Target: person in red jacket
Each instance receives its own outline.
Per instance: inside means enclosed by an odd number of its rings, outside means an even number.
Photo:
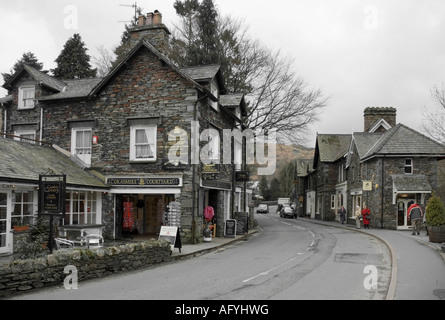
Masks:
[[[419,235],[420,233],[420,228],[422,221],[423,217],[423,213],[421,207],[416,203],[415,203],[408,208],[408,220],[412,222],[413,230],[412,236],[413,235]]]
[[[365,204],[364,207],[362,211],[363,221],[364,229],[369,229],[370,220],[371,216],[370,218],[371,213],[369,209]]]

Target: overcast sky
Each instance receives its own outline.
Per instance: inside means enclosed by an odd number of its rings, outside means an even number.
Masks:
[[[434,105],[430,95],[431,88],[445,82],[445,0],[274,0],[214,0],[220,13],[244,19],[253,37],[258,39],[269,48],[281,49],[282,54],[295,58],[294,69],[310,86],[321,89],[328,99],[328,105],[321,115],[320,122],[314,125],[307,141],[301,143],[314,148],[316,133],[350,133],[363,130],[363,112],[366,107],[395,107],[398,112],[397,121],[422,132],[423,108]],[[24,52],[32,51],[47,70],[55,67],[54,61],[60,53],[66,41],[75,33],[79,33],[89,49],[90,56],[98,55],[96,48],[102,45],[110,51],[119,44],[125,21],[134,15],[134,9],[120,5],[133,5],[135,0],[16,0],[7,2],[2,0],[0,6],[0,72],[8,72]],[[137,4],[144,9],[144,13],[159,10],[163,15],[163,21],[172,31],[177,20],[173,6],[174,0],[138,0]],[[0,96],[4,96],[6,91],[1,89]]]

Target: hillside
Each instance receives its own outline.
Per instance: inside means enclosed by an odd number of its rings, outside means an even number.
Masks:
[[[314,155],[314,149],[300,146],[286,145],[282,144],[278,144],[276,150],[277,155],[276,159],[277,161],[275,175],[279,173],[281,168],[282,168],[288,163],[293,160],[300,159],[312,159]],[[251,179],[253,181],[257,181],[260,179],[256,174],[256,172],[252,172]],[[268,181],[273,178],[273,176],[268,177]]]

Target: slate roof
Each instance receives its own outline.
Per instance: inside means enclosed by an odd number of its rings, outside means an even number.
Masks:
[[[425,175],[392,175],[393,182],[395,189],[399,192],[430,192],[433,190]]]
[[[22,68],[13,75],[3,86],[4,88],[9,89],[16,80],[20,78],[23,73],[26,72],[32,76],[35,80],[53,91],[57,92],[61,92],[66,87],[66,83],[51,76],[47,75],[47,74],[36,69],[28,65],[24,64]]]
[[[445,156],[445,145],[441,144],[426,136],[402,124],[398,124],[383,134],[373,145],[368,145],[369,148],[365,155],[361,157],[362,161],[372,157],[380,155],[399,156],[407,155],[426,156]]]
[[[88,97],[90,93],[95,86],[102,81],[102,78],[88,78],[90,79],[66,80],[66,86],[63,91],[52,95],[44,96],[38,98],[39,101],[46,101],[66,99]]]
[[[16,141],[0,137],[0,181],[22,181],[38,183],[39,178],[39,174],[43,174],[51,170],[58,174],[64,173],[67,177],[67,184],[73,186],[79,186],[97,188],[107,188],[107,186],[98,179],[79,167],[70,158],[50,147],[34,145],[29,143]]]
[[[332,134],[318,134],[317,139],[317,148],[319,153],[320,161],[323,162],[335,162],[348,153],[352,137],[352,135]]]

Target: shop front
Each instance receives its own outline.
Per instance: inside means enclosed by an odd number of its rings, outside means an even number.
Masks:
[[[130,177],[110,177],[106,180],[110,186],[110,193],[113,199],[115,216],[115,223],[114,225],[116,237],[141,236],[147,236],[155,239],[159,234],[162,226],[180,226],[181,220],[181,213],[179,199],[182,187],[182,176],[164,176]]]

